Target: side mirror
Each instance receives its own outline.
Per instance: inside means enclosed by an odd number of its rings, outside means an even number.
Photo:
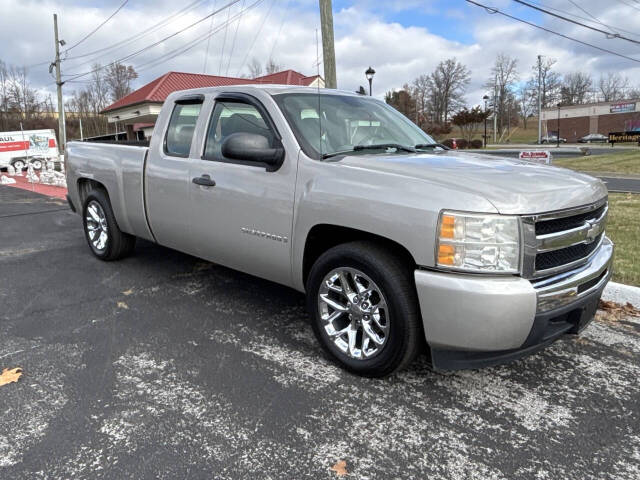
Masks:
[[[284,148],[271,148],[267,137],[257,134],[243,132],[239,132],[229,135],[223,142],[221,148],[221,152],[223,156],[230,159],[259,162],[266,164],[271,167],[276,167],[280,165],[284,157]]]

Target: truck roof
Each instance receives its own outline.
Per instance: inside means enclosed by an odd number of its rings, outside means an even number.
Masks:
[[[274,95],[288,93],[305,93],[327,95],[339,95],[360,96],[360,94],[346,90],[331,89],[303,86],[281,85],[266,84],[262,85],[250,84],[239,85],[212,87],[205,87],[178,91],[171,94],[172,97],[178,94],[187,92],[192,93],[199,93],[204,94],[224,91],[225,92],[238,92],[249,93],[258,91],[267,93],[270,95]]]

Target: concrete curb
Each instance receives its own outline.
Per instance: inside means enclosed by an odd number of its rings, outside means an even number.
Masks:
[[[601,299],[615,302],[623,305],[628,302],[632,304],[635,308],[640,308],[640,287],[631,286],[614,282],[609,282],[604,291]]]

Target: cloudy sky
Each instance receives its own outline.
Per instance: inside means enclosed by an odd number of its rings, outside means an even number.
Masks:
[[[9,65],[27,66],[32,83],[44,91],[53,91],[54,85],[46,63],[53,58],[53,13],[58,13],[61,36],[67,43],[63,71],[66,76],[65,94],[82,87],[87,76],[75,77],[91,70],[91,63],[98,62],[105,64],[123,58],[138,70],[140,77],[134,86],[139,87],[170,70],[235,76],[247,72],[247,64],[255,57],[264,61],[272,56],[277,63],[309,75],[316,74],[316,32],[319,28],[318,1],[314,0],[242,0],[211,18],[166,40],[162,40],[228,4],[232,0],[129,0],[115,16],[87,40],[75,45],[116,10],[124,0],[0,0],[0,59]],[[640,44],[604,35],[551,17],[509,0],[482,0],[478,2],[527,21],[632,58],[627,59],[564,39],[460,0],[390,0],[386,1],[334,0],[338,87],[351,90],[367,83],[363,73],[369,65],[375,67],[374,93],[379,95],[433,69],[440,60],[454,56],[471,69],[473,79],[467,94],[468,104],[478,104],[484,93],[483,86],[496,54],[501,51],[517,58],[522,80],[528,79],[538,53],[556,59],[559,73],[581,70],[597,77],[604,72],[615,71],[629,77],[635,85],[640,83]],[[640,41],[640,0],[528,0],[536,4],[590,25]],[[215,32],[207,41],[207,32]]]

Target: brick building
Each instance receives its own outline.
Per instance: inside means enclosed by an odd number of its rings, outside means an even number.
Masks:
[[[591,133],[598,133],[607,135],[611,132],[640,131],[640,99],[613,102],[603,102],[581,105],[566,106],[560,107],[559,111],[557,107],[546,108],[542,110],[542,126],[543,134],[555,135],[558,131],[558,114],[560,118],[560,136],[566,138],[568,142],[575,142],[580,138]]]

